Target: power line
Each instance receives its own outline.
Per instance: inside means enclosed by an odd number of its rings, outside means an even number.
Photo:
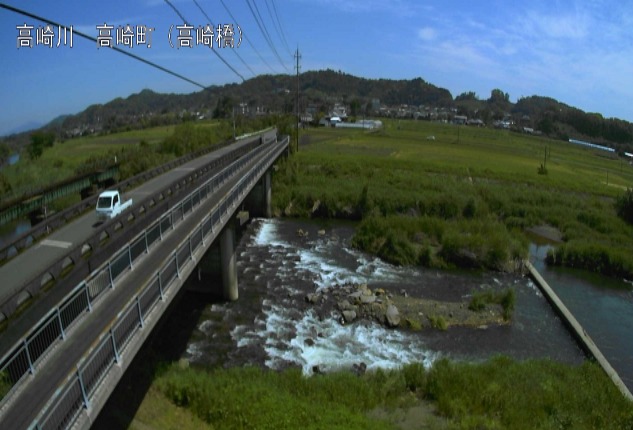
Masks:
[[[236,56],[240,59],[243,64],[253,75],[253,76],[257,75],[255,73],[252,69],[243,59],[239,54],[236,49],[232,49]],[[200,10],[201,12],[212,26],[215,27],[215,25],[210,18],[202,8],[197,1],[198,0],[193,0],[193,1]]]
[[[111,44],[110,48],[120,53],[128,56],[169,74],[201,88],[205,89],[208,87],[175,72],[152,62],[122,49]],[[46,23],[61,28],[69,28],[69,27],[48,19],[36,15],[3,3],[0,3],[0,7],[14,12]],[[84,38],[93,42],[98,43],[97,39],[80,31],[73,29],[72,33]]]
[[[282,60],[275,48],[270,38],[263,22],[260,22],[260,19],[258,19],[259,12],[256,14],[251,4],[250,0],[245,0],[253,16],[263,35],[269,46],[279,61],[282,66],[288,71],[288,69]],[[257,8],[256,3],[254,3],[256,9]],[[261,14],[260,17],[261,19]]]
[[[259,57],[274,74],[275,71],[270,65],[263,57],[257,48],[251,43],[246,34],[244,34],[244,40],[254,49],[256,53]],[[225,9],[228,13],[232,20],[237,23],[237,21],[225,3],[224,0],[220,0],[220,1]]]
[[[275,28],[280,39],[282,40],[289,55],[292,56],[292,53],[291,53],[281,25],[275,4],[273,0],[269,2],[273,4],[274,13],[276,20],[273,16],[270,5],[268,0],[266,0],[266,4],[271,20],[275,26]]]
[[[244,81],[245,79],[242,75],[223,58],[216,49],[211,49],[214,54],[228,67],[237,75]],[[187,24],[188,22],[184,17],[172,3],[168,0],[164,0],[179,16],[183,21],[183,23]]]

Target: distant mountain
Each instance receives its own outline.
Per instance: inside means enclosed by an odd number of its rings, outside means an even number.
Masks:
[[[23,124],[19,126],[12,129],[6,133],[6,137],[13,134],[17,134],[37,129],[43,126],[43,124],[39,122],[31,121],[28,122]]]
[[[309,112],[315,117],[327,116],[335,107],[345,109],[350,118],[362,115],[375,115],[451,120],[458,114],[487,125],[503,122],[518,131],[531,130],[556,138],[565,139],[572,138],[583,139],[616,147],[620,151],[633,151],[633,123],[613,118],[603,118],[601,114],[587,113],[548,97],[536,96],[522,98],[515,103],[510,102],[508,94],[499,89],[493,90],[489,98],[480,100],[474,92],[463,93],[454,98],[447,89],[437,87],[419,78],[409,80],[367,79],[332,70],[322,70],[302,73],[299,82],[301,113]],[[296,77],[291,75],[260,75],[242,83],[211,87],[191,94],[159,94],[147,88],[126,98],[117,98],[107,103],[92,105],[79,114],[59,117],[42,128],[55,131],[61,139],[85,135],[97,134],[176,123],[184,119],[216,117],[229,117],[234,113],[253,115],[271,113],[292,114],[295,110]],[[11,147],[18,148],[28,143],[28,134],[21,133],[5,139]]]

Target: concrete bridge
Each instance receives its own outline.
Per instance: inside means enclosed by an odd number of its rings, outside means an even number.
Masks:
[[[278,140],[274,128],[248,137],[166,173],[128,193],[136,201],[129,212],[100,226],[95,223],[94,214],[88,214],[53,234],[43,243],[31,247],[0,267],[0,310],[11,317],[0,339],[0,428],[14,429],[89,428],[137,352],[190,274],[195,273],[205,282],[216,258],[210,250],[213,243],[219,241],[222,279],[219,292],[228,300],[237,300],[238,294],[234,247],[236,214],[246,208],[266,217],[270,215],[271,167],[277,159],[288,151],[289,138]],[[215,283],[208,281],[209,288],[216,288]]]

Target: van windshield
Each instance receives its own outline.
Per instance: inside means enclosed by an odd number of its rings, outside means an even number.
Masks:
[[[97,204],[97,208],[102,209],[107,209],[111,208],[111,204],[112,198],[110,197],[100,197],[98,200]]]

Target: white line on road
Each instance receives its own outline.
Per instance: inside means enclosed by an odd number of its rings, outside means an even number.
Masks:
[[[72,246],[72,242],[67,242],[54,240],[46,239],[41,242],[41,245],[46,246],[48,246],[60,248],[67,249]]]

